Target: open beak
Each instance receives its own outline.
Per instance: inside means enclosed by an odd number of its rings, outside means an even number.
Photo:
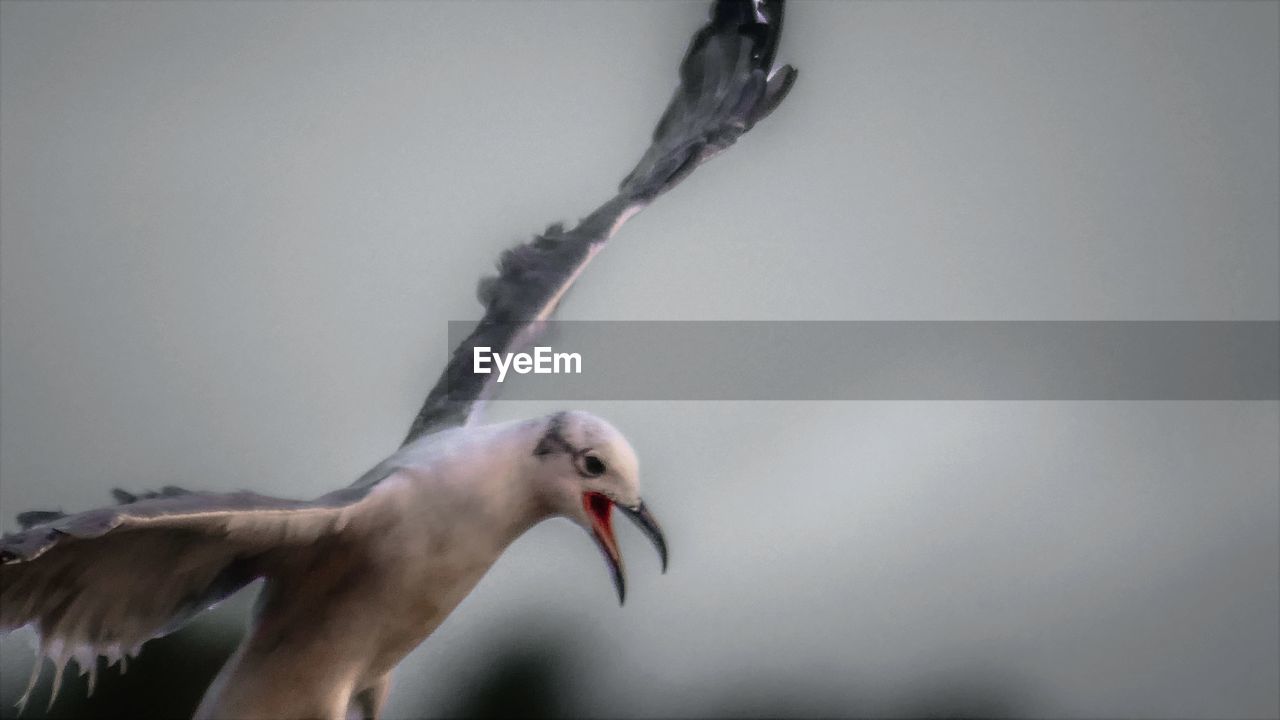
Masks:
[[[612,527],[612,519],[611,510],[616,504],[601,493],[589,492],[584,494],[583,503],[592,524],[592,534],[603,554],[609,567],[621,604],[625,601],[625,574],[623,562]],[[615,506],[635,523],[654,545],[659,555],[664,574],[667,566],[668,556],[664,535],[656,520],[642,501],[634,507]]]

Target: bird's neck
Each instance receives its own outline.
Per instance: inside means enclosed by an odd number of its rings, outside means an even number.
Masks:
[[[453,528],[460,532],[483,532],[484,538],[474,537],[473,541],[492,545],[498,552],[531,527],[551,514],[539,491],[537,479],[530,474],[536,466],[532,455],[542,426],[536,421],[517,421],[487,426],[459,428],[432,439],[421,448],[412,449],[402,470],[410,482],[409,493],[420,501],[417,505],[432,515],[433,524],[439,528]]]

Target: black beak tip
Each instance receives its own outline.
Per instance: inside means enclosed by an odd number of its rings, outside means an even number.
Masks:
[[[620,607],[625,605],[626,589],[625,580],[620,571],[616,571],[614,575],[615,586],[617,593]]]
[[[668,552],[664,534],[660,526],[646,505],[642,502],[632,509],[622,506],[618,506],[642,531],[650,540],[659,554],[662,573],[666,573],[668,565]]]

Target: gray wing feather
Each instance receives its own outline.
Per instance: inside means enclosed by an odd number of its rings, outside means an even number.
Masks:
[[[144,641],[172,632],[197,615],[268,572],[270,555],[284,549],[306,546],[321,536],[342,528],[346,509],[367,491],[349,488],[309,502],[278,499],[247,492],[225,494],[193,493],[173,487],[140,496],[115,492],[126,504],[70,515],[44,511],[42,522],[0,538],[0,634],[29,624],[36,630],[42,654],[51,658],[59,670],[74,657],[83,672],[93,672],[99,654],[113,662],[136,651]]]
[[[798,73],[792,66],[772,67],[782,29],[783,4],[781,0],[734,1],[723,1],[713,4],[709,22],[695,34],[680,67],[680,83],[655,129],[650,147],[634,170],[622,181],[620,192],[650,199],[671,189],[698,166],[733,143],[778,106],[790,90]]]
[[[532,339],[577,275],[635,205],[633,200],[619,196],[570,230],[554,224],[531,242],[508,250],[500,258],[498,275],[481,281],[477,293],[486,310],[475,330],[461,342],[412,423],[404,443],[438,430],[467,423],[490,388],[489,375],[473,373],[473,348],[488,347],[495,352],[512,352]]]
[[[555,224],[531,241],[506,251],[499,260],[498,275],[481,281],[477,292],[486,312],[474,331],[459,345],[411,425],[404,444],[437,430],[470,422],[486,395],[492,391],[491,374],[475,374],[471,366],[474,347],[488,347],[494,352],[512,352],[532,340],[591,258],[629,217],[681,181],[698,166],[733,143],[780,104],[793,84],[797,73],[790,65],[774,69],[772,65],[782,28],[783,0],[720,0],[712,5],[710,21],[696,33],[680,66],[680,84],[655,129],[650,146],[635,169],[621,182],[617,195],[570,230]]]

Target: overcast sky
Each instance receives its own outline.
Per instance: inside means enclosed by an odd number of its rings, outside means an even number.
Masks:
[[[3,3],[0,19],[0,526],[31,506],[82,510],[106,502],[110,487],[186,486],[307,498],[349,482],[393,449],[446,357],[447,321],[478,317],[473,286],[502,249],[557,220],[574,220],[605,199],[638,156],[674,84],[676,63],[706,10],[701,3]],[[801,713],[818,696],[827,712],[908,713],[931,693],[969,690],[1000,696],[1017,714],[1042,716],[1273,717],[1280,713],[1280,402],[1108,402],[580,403],[622,427],[641,455],[646,495],[669,531],[673,569],[663,577],[639,534],[623,530],[633,589],[621,610],[589,539],[566,522],[545,523],[517,542],[449,621],[399,668],[388,715],[444,711],[449,697],[512,633],[557,634],[575,657],[575,700],[592,715],[686,715],[712,712],[733,696],[747,709]],[[802,70],[793,94],[774,116],[628,225],[591,267],[560,309],[562,319],[1011,320],[1280,320],[1280,4],[1266,2],[796,3],[790,7],[780,56]],[[18,637],[3,641],[3,697],[20,690],[31,655]],[[491,418],[531,417],[561,404],[496,403]],[[239,622],[243,605],[216,614],[209,626]]]

